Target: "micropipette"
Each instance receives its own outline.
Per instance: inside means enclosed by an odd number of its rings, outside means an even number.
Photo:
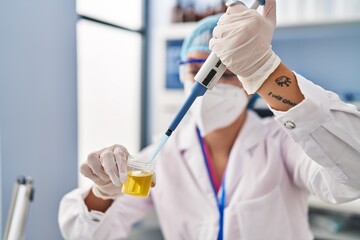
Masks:
[[[169,127],[160,141],[151,158],[150,163],[154,160],[168,139],[175,130],[178,125],[181,121],[197,97],[203,96],[207,90],[211,90],[217,83],[223,74],[226,70],[226,67],[221,61],[215,54],[216,53],[211,52],[209,56],[204,63],[194,78],[195,82],[192,88],[191,92],[169,126]],[[265,5],[265,0],[255,0],[252,4],[250,8],[253,9],[257,9],[261,5]],[[230,0],[225,4],[229,7],[238,4],[246,5],[242,1],[236,0]]]

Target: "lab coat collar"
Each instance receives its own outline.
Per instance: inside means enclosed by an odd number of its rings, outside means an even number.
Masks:
[[[243,126],[235,142],[234,146],[240,144],[243,146],[236,148],[239,149],[248,150],[256,146],[262,139],[265,135],[266,131],[266,128],[260,117],[257,114],[250,110],[248,110],[247,117]],[[179,148],[181,152],[183,152],[191,148],[196,144],[198,144],[198,141],[196,133],[196,126],[193,120],[189,120],[187,124],[182,128],[179,138]]]
[[[234,199],[234,196],[239,188],[239,184],[241,184],[241,180],[243,176],[244,165],[244,161],[253,160],[252,155],[254,151],[253,150],[264,138],[267,130],[263,122],[257,114],[251,111],[248,111],[247,118],[234,144],[230,153],[226,169],[226,193],[227,205],[232,203],[231,199]]]
[[[200,144],[196,132],[196,126],[194,122],[190,121],[178,132],[180,133],[178,146],[185,162],[188,166],[197,183],[199,188],[211,203],[217,206],[217,201],[215,197],[204,160]],[[247,156],[250,154],[250,150],[258,144],[263,139],[266,132],[265,126],[259,116],[255,113],[249,110],[248,113],[247,118],[235,142],[229,157],[228,167],[236,169],[241,169],[242,160],[243,156]],[[230,192],[235,189],[235,187],[241,177],[237,171],[230,171],[227,175],[226,187]]]
[[[197,136],[196,130],[196,126],[194,122],[190,122],[187,126],[181,129],[181,133],[179,137],[179,147],[183,160],[187,166],[197,185],[197,187],[202,193],[208,203],[211,204],[213,209],[217,209],[217,200],[215,196],[207,170],[202,151],[201,145]]]
[[[248,110],[248,112],[246,120],[241,130],[237,139],[234,144],[233,148],[241,150],[247,151],[253,148],[260,142],[261,142],[266,134],[267,129],[263,121],[256,113],[251,110]]]

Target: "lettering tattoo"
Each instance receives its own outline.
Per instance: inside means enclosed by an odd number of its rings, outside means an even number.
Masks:
[[[285,76],[282,76],[278,78],[274,81],[276,82],[278,86],[283,87],[284,85],[288,87],[289,87],[291,83],[291,79],[290,78]]]
[[[270,93],[269,91],[268,96],[270,96],[283,103],[291,106],[296,106],[297,104],[288,99],[286,99],[279,95],[275,94],[271,92]]]

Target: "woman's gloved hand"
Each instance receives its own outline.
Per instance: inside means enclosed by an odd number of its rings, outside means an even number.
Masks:
[[[275,0],[266,0],[262,16],[254,10],[239,4],[229,7],[224,15],[220,19],[213,32],[213,38],[210,40],[209,47],[233,73],[237,74],[239,79],[242,83],[244,88],[248,94],[252,94],[256,92],[273,71],[278,67],[281,61],[279,57],[272,51],[271,44],[272,38],[276,25],[276,4]]]
[[[121,145],[114,145],[100,151],[91,153],[88,157],[86,162],[81,165],[80,170],[81,174],[86,177],[92,180],[94,183],[92,190],[95,196],[104,199],[113,199],[118,197],[122,195],[121,190],[122,183],[124,183],[127,179],[127,161],[129,153],[125,147]]]

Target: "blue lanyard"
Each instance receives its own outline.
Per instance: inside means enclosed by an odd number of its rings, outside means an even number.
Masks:
[[[216,199],[220,217],[219,220],[219,225],[218,240],[223,240],[223,232],[224,216],[224,212],[226,201],[225,181],[225,174],[222,180],[221,189],[221,194],[220,199],[218,199],[217,194],[214,183],[211,176],[207,156],[205,151],[203,138],[201,137],[200,132],[198,128],[196,128],[197,132],[197,135],[200,142],[204,159],[209,177],[215,196]]]
[[[223,238],[223,232],[224,216],[224,212],[226,200],[225,187],[225,176],[222,181],[222,191],[220,201],[217,197],[218,207],[220,215],[219,223],[219,227],[218,240],[222,240]]]

